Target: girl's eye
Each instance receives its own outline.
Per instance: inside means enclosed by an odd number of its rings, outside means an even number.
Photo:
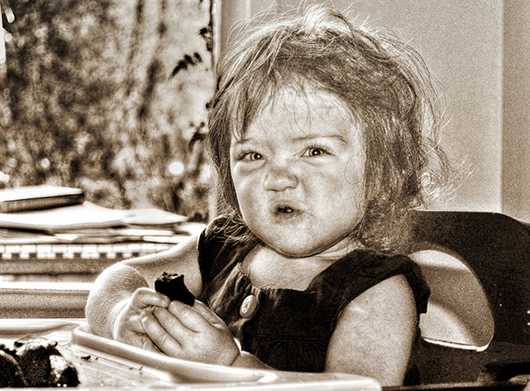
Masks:
[[[250,153],[246,153],[242,154],[240,160],[255,161],[260,160],[264,157],[259,153],[255,152],[248,152]]]
[[[323,148],[319,147],[310,147],[305,151],[304,156],[313,157],[319,156],[323,155],[328,154],[328,151]]]

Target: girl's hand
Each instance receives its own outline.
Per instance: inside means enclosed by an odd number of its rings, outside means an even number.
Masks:
[[[238,358],[240,351],[231,333],[223,321],[212,311],[200,301],[195,301],[193,308],[178,301],[172,301],[166,309],[160,306],[154,308],[152,312],[146,311],[142,313],[141,322],[146,333],[158,349],[170,356],[193,361],[229,366]]]
[[[134,293],[131,298],[127,300],[125,305],[117,317],[112,336],[114,340],[153,351],[159,351],[145,332],[142,323],[141,318],[142,314],[146,312],[151,313],[156,307],[165,308],[169,305],[169,300],[166,296],[148,288],[139,288]]]

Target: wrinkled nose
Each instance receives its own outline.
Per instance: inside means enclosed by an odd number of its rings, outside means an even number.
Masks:
[[[295,188],[298,184],[298,177],[293,171],[292,167],[287,163],[279,165],[270,165],[265,176],[264,182],[264,186],[266,190],[273,191],[281,191],[285,190],[289,188]]]

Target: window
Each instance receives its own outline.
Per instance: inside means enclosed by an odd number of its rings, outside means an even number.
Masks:
[[[206,221],[208,211],[208,179],[205,171],[201,139],[206,130],[208,106],[215,88],[212,64],[213,50],[211,4],[206,0],[180,2],[167,0],[145,1],[117,1],[104,0],[84,1],[62,0],[52,1],[42,0],[18,1],[0,0],[5,44],[5,57],[0,78],[0,187],[47,184],[81,187],[85,191],[87,200],[102,206],[122,209],[151,206],[185,215],[195,221]]]

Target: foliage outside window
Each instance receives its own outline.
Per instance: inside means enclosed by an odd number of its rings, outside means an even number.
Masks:
[[[201,141],[206,128],[208,106],[215,88],[212,63],[211,4],[206,0],[99,0],[89,1],[67,0],[0,0],[5,39],[5,61],[0,77],[0,187],[14,187],[25,185],[50,184],[82,187],[88,200],[102,206],[116,208],[155,207],[189,216],[191,220],[206,221],[208,211],[208,178]]]

